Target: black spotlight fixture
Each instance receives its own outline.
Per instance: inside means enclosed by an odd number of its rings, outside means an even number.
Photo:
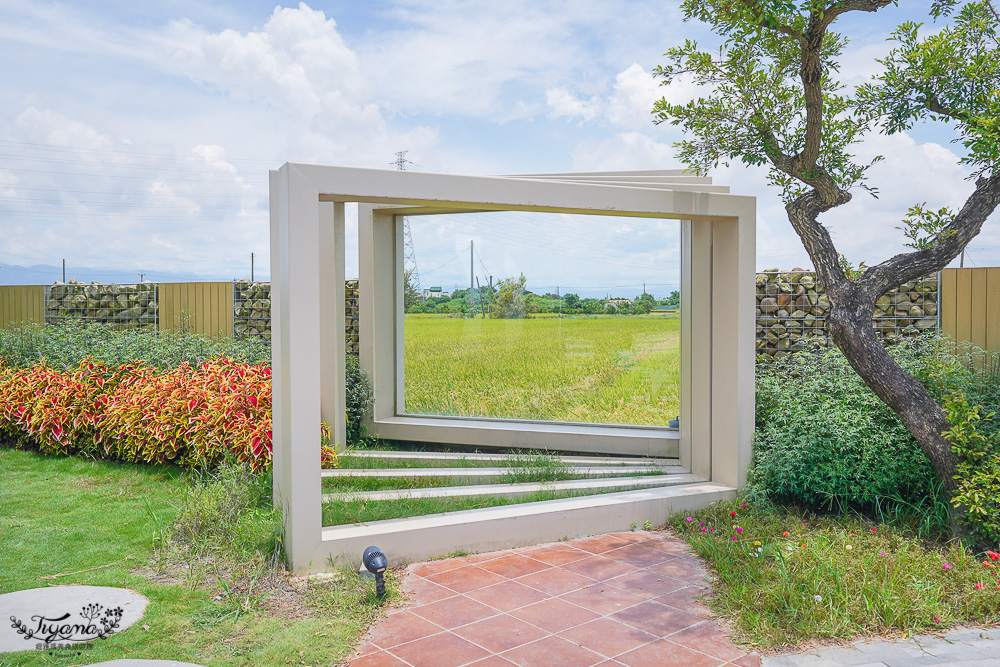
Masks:
[[[374,575],[376,582],[376,593],[379,598],[384,598],[386,593],[384,577],[384,573],[387,568],[387,558],[383,552],[376,546],[370,546],[364,551],[362,559],[365,567],[368,571]]]

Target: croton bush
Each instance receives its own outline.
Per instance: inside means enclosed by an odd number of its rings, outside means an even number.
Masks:
[[[219,357],[194,366],[187,364],[165,372],[145,365],[131,364],[113,367],[85,358],[74,371],[58,371],[42,363],[26,368],[13,368],[0,365],[0,432],[20,446],[36,447],[44,453],[59,454],[81,453],[131,462],[173,462],[185,468],[211,467],[230,457],[257,471],[271,464],[271,369],[263,365],[250,365]]]

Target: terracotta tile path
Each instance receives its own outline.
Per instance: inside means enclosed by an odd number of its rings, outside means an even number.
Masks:
[[[707,573],[683,542],[660,533],[635,531],[584,538],[571,541],[410,565],[402,585],[409,597],[409,606],[393,609],[373,630],[369,639],[348,663],[352,667],[457,667],[461,665],[541,667],[641,666],[676,667],[760,666],[760,658],[735,646],[698,598],[708,590]]]

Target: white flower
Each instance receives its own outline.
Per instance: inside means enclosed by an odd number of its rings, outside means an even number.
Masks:
[[[814,599],[817,603],[821,603],[823,599],[821,595],[817,594],[818,595],[814,595]]]

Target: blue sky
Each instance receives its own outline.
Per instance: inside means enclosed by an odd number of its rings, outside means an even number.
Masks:
[[[688,37],[713,42],[701,25],[681,22],[677,3],[644,1],[449,0],[337,1],[281,6],[263,2],[52,2],[8,0],[0,5],[0,57],[5,64],[0,109],[0,283],[16,281],[17,268],[39,264],[102,268],[101,280],[124,282],[160,275],[222,280],[249,275],[250,254],[255,252],[257,277],[267,274],[268,240],[266,172],[289,160],[390,168],[397,151],[406,150],[410,169],[455,173],[492,174],[579,170],[673,168],[678,129],[652,125],[649,110],[657,97],[686,101],[693,89],[682,84],[662,89],[650,74],[666,49]],[[638,228],[635,221],[580,222],[512,218],[412,226],[422,283],[452,287],[469,283],[468,241],[476,242],[479,278],[523,272],[536,292],[567,284],[586,294],[638,294],[644,281],[665,293],[677,279],[676,226],[667,223]],[[902,250],[899,220],[912,204],[960,206],[971,189],[945,129],[928,126],[894,137],[873,136],[857,149],[860,156],[886,155],[871,176],[882,198],[863,195],[824,218],[844,254],[853,261],[877,262]],[[762,171],[735,165],[712,174],[736,192],[758,195],[758,268],[808,266],[808,261]],[[842,62],[842,79],[852,84],[867,80],[889,48],[884,36],[903,18],[919,18],[925,2],[907,2],[873,16],[861,14],[843,27],[856,35]],[[1000,254],[1000,220],[995,215],[969,249],[967,265],[996,265]]]

